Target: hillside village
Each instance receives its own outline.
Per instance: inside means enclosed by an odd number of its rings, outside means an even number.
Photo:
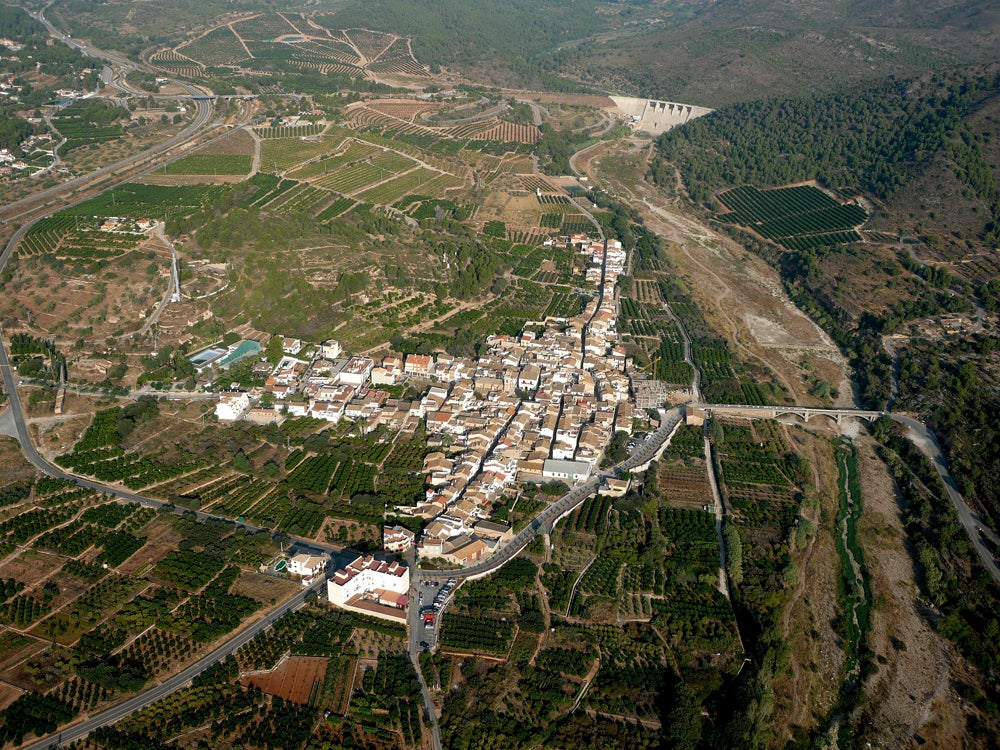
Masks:
[[[496,335],[487,338],[488,349],[477,359],[447,355],[389,354],[378,360],[362,355],[349,356],[337,341],[327,341],[302,356],[306,349],[300,340],[282,339],[284,356],[268,374],[263,388],[225,392],[214,407],[219,420],[278,421],[288,416],[307,416],[336,423],[349,419],[367,433],[384,426],[399,435],[410,435],[423,424],[431,451],[425,458],[426,494],[416,505],[396,507],[395,513],[424,519],[427,523],[419,539],[400,528],[386,532],[386,549],[399,552],[414,544],[420,557],[460,567],[489,556],[512,535],[509,527],[489,521],[492,511],[518,483],[582,482],[593,473],[616,431],[631,433],[636,424],[648,425],[651,419],[636,403],[636,392],[642,397],[649,381],[627,359],[616,330],[617,310],[616,285],[627,258],[620,242],[575,235],[563,240],[589,259],[587,279],[595,290],[574,318],[547,318],[539,331],[526,329],[518,336]],[[241,348],[248,357],[261,351],[257,341],[233,344],[226,354],[220,348],[200,353],[191,358],[197,365],[234,360]],[[383,388],[405,382],[424,395],[410,401],[393,397]]]

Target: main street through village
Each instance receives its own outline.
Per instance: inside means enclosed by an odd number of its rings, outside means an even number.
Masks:
[[[548,535],[556,523],[596,493],[607,480],[632,471],[642,471],[662,453],[688,409],[697,409],[709,415],[771,419],[785,417],[812,418],[823,415],[839,422],[844,419],[872,420],[886,415],[907,427],[909,437],[932,462],[978,555],[994,580],[1000,585],[1000,568],[981,538],[998,539],[965,502],[947,468],[944,456],[932,432],[913,418],[887,412],[853,409],[826,409],[792,406],[784,407],[694,404],[659,410],[659,426],[637,446],[633,454],[613,467],[602,469],[541,510],[514,537],[487,558],[460,569],[420,570],[411,555],[411,600],[408,620],[410,654],[421,675],[417,661],[424,642],[418,604],[422,583],[477,578],[492,573],[519,554],[540,535]],[[187,685],[195,676],[243,646],[283,615],[301,605],[311,593],[325,594],[325,580],[321,578],[227,639],[217,644],[213,650],[179,673],[124,702],[26,747],[34,750],[66,744],[82,738],[99,727],[109,725]],[[202,136],[215,110],[207,93],[178,81],[197,103],[198,111],[191,123],[181,132],[166,141],[139,154],[1,208],[6,212],[23,208],[36,220],[67,207],[69,197],[79,190],[97,187],[104,189],[134,176],[134,169],[155,161],[173,148],[186,145]],[[177,510],[170,504],[127,489],[72,474],[50,463],[34,446],[18,392],[19,379],[10,362],[5,342],[0,334],[0,374],[8,397],[6,419],[11,422],[27,460],[43,474],[112,496],[123,502],[136,502],[151,507]],[[302,551],[335,556],[343,552],[342,548],[296,537],[287,537]],[[182,510],[202,520],[234,523],[254,533],[272,533],[267,529],[207,512]],[[103,58],[120,70],[132,63],[79,42],[73,44],[88,55]],[[0,254],[1,272],[32,222],[21,226]],[[435,748],[441,747],[429,691],[421,676],[425,704],[434,730]],[[691,392],[697,400],[700,374],[695,366]],[[39,18],[53,34],[70,42],[39,13]],[[690,341],[684,332],[686,357],[690,358]]]

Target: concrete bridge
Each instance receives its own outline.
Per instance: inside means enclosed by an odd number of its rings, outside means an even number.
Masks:
[[[844,418],[857,418],[873,422],[883,416],[893,416],[890,412],[858,409],[854,408],[824,408],[795,406],[771,406],[712,404],[690,404],[685,407],[685,416],[689,421],[714,416],[729,416],[753,419],[772,419],[788,415],[796,416],[806,422],[815,416],[825,416],[840,424]]]

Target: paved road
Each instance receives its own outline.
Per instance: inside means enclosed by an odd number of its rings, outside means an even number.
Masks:
[[[199,519],[229,523],[238,523],[232,519],[201,511],[188,510],[129,490],[72,474],[48,462],[36,449],[32,443],[16,386],[16,376],[9,359],[3,339],[0,333],[0,372],[8,398],[10,415],[7,419],[13,420],[17,437],[28,461],[46,475],[67,481],[92,490],[112,495],[122,500],[136,502],[153,508],[168,508],[185,515],[190,515]],[[305,550],[314,550],[321,553],[334,554],[341,552],[342,548],[302,539],[288,535],[289,540]],[[251,532],[272,534],[271,530],[240,521],[238,525]]]
[[[407,625],[409,633],[408,644],[408,653],[418,677],[425,709],[426,721],[431,728],[432,750],[442,750],[439,723],[429,688],[420,669],[419,658],[421,651],[420,642],[425,640],[425,632],[420,611],[419,601],[422,580],[421,572],[415,563],[415,550],[411,548],[406,553],[405,557],[411,571],[411,577],[409,595],[409,604],[407,612]]]
[[[990,551],[983,542],[980,531],[992,540],[997,539],[996,535],[970,507],[959,492],[956,484],[947,467],[944,456],[933,433],[923,423],[911,418],[895,414],[890,416],[895,421],[908,427],[908,437],[933,464],[943,483],[960,521],[983,564],[996,583],[1000,586],[1000,567]]]
[[[188,126],[171,138],[147,150],[85,175],[74,178],[48,189],[2,206],[4,212],[41,201],[57,198],[117,171],[134,166],[186,141],[206,124],[213,112],[212,102],[204,99],[195,100],[198,111],[195,117]],[[49,31],[53,36],[93,57],[106,60],[123,68],[139,68],[136,64],[116,54],[97,49],[65,36],[46,19],[42,10],[36,17]],[[0,261],[0,268],[30,225],[26,223],[9,242]],[[205,91],[182,81],[171,81],[195,97],[207,96]],[[59,210],[73,204],[61,203],[53,206],[53,210]]]
[[[130,699],[94,716],[26,746],[22,746],[22,750],[41,750],[65,745],[83,738],[96,729],[115,723],[183,687],[199,674],[237,650],[285,614],[301,605],[310,592],[323,593],[319,591],[326,581],[324,577],[311,586],[304,589],[276,608],[265,617],[252,624],[181,672],[161,683],[150,688]]]

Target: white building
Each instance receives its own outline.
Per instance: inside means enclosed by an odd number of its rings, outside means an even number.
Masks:
[[[395,552],[402,552],[407,550],[413,546],[415,537],[415,533],[401,526],[383,526],[383,547],[386,551]]]
[[[328,581],[328,598],[330,602],[343,608],[390,620],[405,620],[405,611],[407,604],[410,579],[408,567],[398,562],[390,563],[378,560],[371,556],[360,556],[344,568],[336,571]]]
[[[250,404],[249,394],[244,393],[233,393],[224,395],[216,405],[215,414],[219,420],[230,421],[235,421],[241,419],[244,414],[249,410]]]
[[[288,560],[288,571],[293,575],[300,576],[307,579],[311,579],[325,569],[327,563],[326,558],[320,556],[316,556],[299,553]]]
[[[590,463],[583,461],[558,460],[550,459],[544,462],[542,476],[545,478],[556,480],[557,479],[567,480],[574,482],[585,480],[589,475],[592,467]]]
[[[320,347],[321,353],[322,356],[328,359],[335,359],[341,356],[343,349],[341,344],[337,341],[332,339],[322,343]]]
[[[360,386],[367,382],[371,373],[374,368],[374,360],[368,357],[362,356],[353,356],[346,364],[340,374],[340,382],[346,384],[356,386]]]

